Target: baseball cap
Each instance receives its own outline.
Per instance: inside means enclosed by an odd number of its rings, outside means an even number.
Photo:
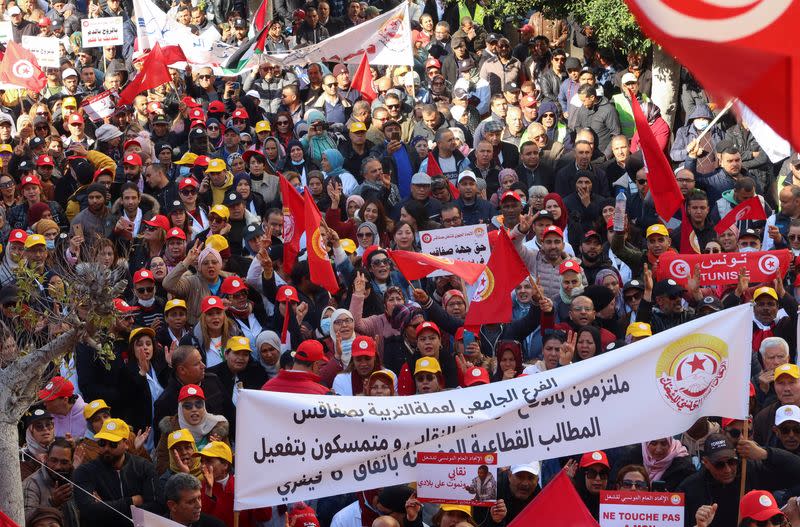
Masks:
[[[120,298],[117,298],[113,300],[115,310],[121,313],[125,314],[134,312],[139,310],[139,306],[131,306],[124,300]]]
[[[633,82],[637,82],[638,80],[634,73],[628,72],[626,72],[621,78],[621,83],[623,86],[628,83]]]
[[[175,164],[180,165],[193,165],[198,157],[198,155],[194,153],[190,152],[185,152],[179,160],[175,161]],[[190,179],[189,177],[185,179]]]
[[[723,306],[721,302],[717,297],[709,295],[710,296],[705,296],[698,307],[698,308],[706,308],[712,311],[717,312],[723,309]]]
[[[221,441],[212,441],[205,446],[202,450],[192,455],[197,456],[222,459],[231,464],[232,462],[232,452],[229,446],[225,443]]]
[[[170,227],[169,219],[165,216],[160,214],[157,214],[148,220],[144,220],[143,223],[149,226],[163,229],[165,231],[169,231]]]
[[[208,165],[205,171],[207,173],[218,173],[226,170],[227,168],[225,161],[221,159],[215,158],[209,160]]]
[[[484,128],[484,132],[500,132],[504,129],[504,123],[497,119],[490,119],[485,123]]]
[[[510,468],[512,474],[517,474],[521,472],[526,472],[531,474],[535,476],[539,476],[541,468],[541,464],[537,461],[532,462],[523,464],[513,465]]]
[[[548,225],[544,230],[542,236],[542,238],[546,237],[549,234],[555,234],[562,238],[563,240],[563,233],[562,229],[555,225]]]
[[[514,199],[515,200],[521,203],[522,201],[520,197],[516,192],[512,190],[508,190],[502,194],[500,201],[501,203],[508,198]]]
[[[28,235],[24,230],[20,229],[16,229],[10,232],[9,238],[9,242],[16,242],[24,244],[28,236]]]
[[[131,153],[126,155],[123,161],[123,165],[142,166],[142,161],[140,155],[137,153]]]
[[[36,164],[38,166],[48,166],[52,167],[55,166],[54,162],[51,156],[50,156],[46,154],[43,154],[37,157]]]
[[[377,353],[377,348],[374,339],[368,336],[357,336],[353,341],[351,346],[352,352],[352,357],[357,357],[361,356],[374,357]]]
[[[229,208],[224,205],[215,205],[209,210],[209,214],[215,214],[223,219],[228,220],[230,216]]]
[[[229,245],[228,241],[224,236],[217,234],[209,236],[208,237],[205,242],[205,247],[210,247],[220,252],[229,249]]]
[[[74,386],[70,380],[60,376],[56,376],[49,381],[42,390],[39,390],[38,397],[41,401],[51,401],[58,398],[65,397],[71,397],[74,393]]]
[[[148,327],[139,327],[132,330],[129,335],[129,343],[131,343],[140,335],[147,335],[151,337],[151,338],[155,338],[155,332],[152,328]]]
[[[140,269],[134,273],[133,279],[133,283],[136,284],[141,282],[145,280],[155,280],[153,273],[147,269]]]
[[[712,463],[723,459],[736,458],[736,453],[734,445],[726,435],[717,433],[713,433],[708,436],[704,443],[703,456],[708,458]]]
[[[571,259],[567,259],[560,264],[558,271],[560,275],[570,271],[580,273],[582,269],[578,261]]]
[[[426,61],[425,65],[425,69],[433,68],[437,68],[440,69],[441,67],[441,62],[435,58],[431,57]]]
[[[488,43],[493,42],[497,42],[501,38],[499,34],[495,33],[489,33],[486,38],[486,42]]]
[[[531,95],[525,95],[520,101],[520,105],[525,108],[531,108],[537,105],[537,101],[535,97]]]
[[[230,207],[237,204],[242,203],[244,199],[238,192],[234,191],[225,194],[223,201],[223,205]]]
[[[9,16],[12,16],[22,14],[21,10],[18,6],[14,5],[10,7],[9,7],[7,11],[6,11]]]
[[[74,76],[77,77],[78,75],[77,71],[75,69],[71,68],[67,68],[63,70],[62,75],[62,79],[66,79],[66,78]]]
[[[319,341],[313,340],[304,340],[298,347],[293,356],[295,359],[313,363],[321,360],[327,362],[328,360],[325,356],[323,346]]]
[[[474,366],[476,367],[469,368],[464,375],[464,386],[468,387],[476,385],[490,384],[490,379],[488,371],[484,368]],[[463,339],[463,328],[458,328],[462,330],[462,341]]]
[[[440,506],[440,510],[444,512],[461,512],[466,514],[471,517],[472,515],[472,507],[467,505],[451,504],[445,503]]]
[[[666,279],[660,281],[656,283],[653,289],[653,296],[660,296],[665,295],[669,296],[680,295],[684,293],[685,289],[672,279]]]
[[[130,434],[130,427],[121,419],[113,418],[104,422],[99,433],[95,434],[95,440],[104,440],[116,443],[129,438]]]
[[[209,103],[207,108],[209,113],[225,113],[225,106],[223,102],[218,100],[216,101],[212,101]]]
[[[416,360],[414,371],[414,376],[418,373],[426,372],[436,374],[441,374],[441,368],[439,363],[437,359],[432,357],[424,357]]]
[[[593,465],[598,464],[605,466],[607,468],[611,468],[606,454],[604,451],[594,451],[592,452],[588,452],[583,454],[580,460],[579,465],[580,468],[585,468]]]
[[[181,190],[188,187],[199,188],[199,184],[196,179],[195,179],[191,177],[185,177],[179,184],[179,190]]]
[[[425,321],[419,325],[416,329],[416,336],[418,337],[424,331],[434,331],[437,335],[441,336],[441,332],[437,324],[433,322],[429,321]]]
[[[800,369],[796,364],[787,363],[775,368],[773,380],[777,380],[780,375],[788,375],[796,379],[800,379]]]
[[[185,301],[181,299],[172,299],[167,301],[164,309],[164,314],[171,310],[176,308],[180,308],[187,309],[187,305]]]
[[[502,91],[509,92],[518,92],[520,91],[520,87],[517,83],[512,81],[513,82],[507,82],[504,87]]]
[[[474,172],[470,170],[463,170],[459,175],[456,183],[460,183],[463,179],[471,178],[470,179],[477,182],[477,178]]]
[[[581,68],[581,64],[579,60],[575,57],[568,57],[565,62],[565,68],[566,70],[575,69],[580,70]]]
[[[242,278],[234,275],[225,278],[222,283],[220,289],[222,293],[227,295],[234,294],[241,291],[247,290],[247,286]]]
[[[199,386],[195,384],[185,384],[181,389],[179,393],[178,400],[179,402],[184,400],[190,397],[197,397],[205,400],[204,390]]]
[[[30,175],[26,176],[21,180],[20,187],[24,187],[26,185],[32,185],[41,186],[41,182],[37,175]]]
[[[367,128],[365,124],[365,123],[358,121],[354,121],[350,124],[349,129],[349,133],[367,132]]]
[[[652,336],[652,329],[650,324],[642,322],[634,322],[629,324],[626,330],[626,334],[636,338],[643,337]]]
[[[251,348],[250,344],[250,340],[246,337],[242,336],[234,336],[227,341],[225,349],[233,351],[247,351],[249,352]]]
[[[84,419],[88,420],[98,412],[102,410],[110,410],[110,406],[102,399],[96,399],[87,404],[83,409],[83,413]]]
[[[669,237],[669,233],[667,229],[663,224],[658,223],[654,224],[647,228],[646,233],[646,238],[654,234],[658,234]]]
[[[243,108],[238,108],[233,112],[232,117],[235,119],[248,119],[249,115],[247,111]]]
[[[276,300],[279,302],[290,302],[288,301],[296,302],[300,301],[298,294],[296,290],[293,286],[287,285],[282,285],[278,290],[276,296]]]
[[[179,429],[170,433],[167,439],[167,447],[171,450],[176,444],[184,442],[188,443],[195,444],[194,438],[189,430],[184,428]]]
[[[46,239],[41,235],[37,234],[33,234],[28,236],[25,242],[24,247],[25,249],[29,249],[38,245],[42,245],[46,246]]]
[[[763,490],[752,490],[744,495],[740,502],[739,511],[739,515],[742,520],[747,519],[751,519],[760,522],[765,521],[777,515],[784,515],[779,507],[774,497],[770,492]]]
[[[759,297],[766,294],[771,297],[777,301],[778,300],[778,296],[774,288],[766,286],[763,286],[756,289],[753,293],[753,299],[754,301]]]
[[[175,227],[170,229],[167,233],[166,239],[177,239],[186,240],[186,235],[182,229],[177,227]]]
[[[747,236],[755,238],[760,239],[760,237],[757,231],[753,229],[749,228],[741,231],[740,230],[739,239],[740,239]]]
[[[333,69],[333,76],[337,76],[344,73],[348,73],[348,69],[346,65],[341,63],[336,65]]]
[[[225,308],[224,304],[221,298],[217,296],[213,295],[208,296],[204,297],[201,303],[201,312],[204,313],[212,309],[220,309],[224,310]]]
[[[267,132],[271,131],[271,126],[268,120],[261,120],[256,123],[255,127],[255,131],[256,133]]]
[[[776,410],[775,419],[775,426],[779,426],[783,423],[787,421],[791,421],[795,422],[800,423],[800,407],[793,405],[785,405],[780,407]]]
[[[412,176],[411,183],[413,185],[431,185],[431,179],[429,175],[425,173],[419,172]]]

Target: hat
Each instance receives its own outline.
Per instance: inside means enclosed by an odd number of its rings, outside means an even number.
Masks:
[[[601,310],[607,306],[615,300],[615,295],[608,287],[601,285],[590,285],[584,289],[583,295],[592,300],[593,305],[596,310]]]
[[[47,419],[53,419],[52,415],[43,408],[41,407],[37,407],[31,409],[27,412],[23,418],[23,423],[25,428],[27,428],[32,424],[37,421]]]
[[[664,236],[669,237],[669,233],[665,225],[658,223],[656,223],[647,228],[646,233],[646,238],[654,234],[659,234]]]
[[[198,156],[197,154],[190,152],[185,152],[179,160],[175,161],[175,164],[180,165],[193,165]],[[185,179],[190,179],[189,177]],[[184,187],[179,187],[182,188]]]
[[[439,363],[437,359],[432,357],[424,357],[416,360],[414,371],[414,376],[418,373],[427,372],[435,374],[441,374],[441,368]]]
[[[237,119],[248,119],[249,115],[247,111],[243,108],[237,108],[232,114],[232,118]]]
[[[463,88],[459,87],[453,89],[452,96],[454,100],[465,100],[469,99],[469,93]]]
[[[572,271],[577,273],[581,273],[582,269],[578,261],[571,259],[567,259],[562,262],[559,266],[558,273],[562,275],[567,272]]]
[[[216,100],[218,101],[211,101],[207,107],[208,113],[225,113],[225,106],[222,101]]]
[[[208,237],[205,242],[205,247],[213,249],[220,252],[229,249],[229,245],[228,241],[224,236],[217,234]]]
[[[327,362],[328,360],[324,354],[324,349],[321,343],[316,340],[304,340],[298,347],[292,356],[297,360],[313,363],[321,360]]]
[[[279,302],[299,302],[300,300],[297,291],[293,286],[287,285],[282,285],[278,290],[276,296],[276,300]]]
[[[531,95],[525,95],[520,101],[520,103],[521,107],[526,108],[531,108],[536,106],[537,105],[537,101],[535,97]]]
[[[579,465],[580,468],[585,468],[593,465],[598,464],[602,465],[610,469],[610,465],[606,453],[603,451],[596,451],[592,452],[588,452],[583,454],[580,460]]]
[[[629,324],[626,330],[626,334],[636,338],[643,337],[652,336],[652,329],[650,324],[642,322],[634,322]]]
[[[795,422],[800,423],[800,407],[793,405],[785,405],[780,407],[776,410],[775,419],[775,426],[779,426],[783,423],[787,421],[791,421]]]
[[[777,301],[778,300],[778,296],[774,288],[766,286],[763,286],[756,289],[753,293],[753,297],[752,297],[754,301],[759,297],[766,294],[771,297]]]
[[[18,6],[14,5],[10,7],[9,7],[7,11],[6,11],[9,16],[12,16],[22,14],[21,10]]]
[[[545,228],[543,232],[542,237],[543,238],[549,234],[555,234],[562,238],[563,240],[563,233],[562,229],[555,225],[550,225]],[[541,214],[540,217],[541,219]]]
[[[263,227],[258,223],[248,224],[244,233],[244,240],[249,241],[255,238],[264,234]]]
[[[187,177],[182,180],[181,181],[178,186],[180,190],[184,190],[183,189],[188,187],[192,187],[196,189],[199,188],[199,184],[196,179],[195,179],[191,177]]]
[[[705,296],[698,307],[698,308],[706,308],[710,309],[715,312],[717,312],[723,309],[723,306],[721,302],[717,297],[708,295],[710,296]]]
[[[141,269],[136,271],[133,277],[133,283],[136,284],[142,281],[147,280],[155,280],[153,273],[147,269]]]
[[[141,335],[146,335],[152,337],[150,338],[155,338],[155,332],[152,328],[148,327],[139,327],[132,330],[129,335],[129,343],[131,343]]]
[[[103,423],[100,432],[96,433],[94,439],[97,440],[105,440],[116,443],[129,438],[130,434],[129,426],[122,419],[112,418]]]
[[[226,164],[224,160],[216,158],[209,160],[208,165],[204,173],[218,173],[227,170]]]
[[[752,490],[744,495],[741,499],[739,507],[739,515],[742,520],[751,519],[761,523],[777,515],[784,515],[783,511],[779,508],[774,497],[770,492],[763,490]]]
[[[441,62],[435,58],[431,57],[425,62],[425,69],[434,68],[441,69]]]
[[[502,91],[509,92],[518,92],[520,91],[520,87],[517,83],[512,81],[513,82],[507,82],[504,87]]]
[[[2,143],[4,144],[0,144],[0,153],[4,152],[9,154],[13,153],[13,149],[11,145],[10,144]],[[0,120],[1,123],[3,121],[1,120]]]
[[[529,463],[516,465],[512,465],[510,468],[512,474],[517,474],[520,472],[526,472],[531,474],[535,476],[539,476],[541,468],[541,464],[537,461]]]
[[[9,242],[25,243],[26,239],[27,239],[28,235],[24,230],[20,229],[16,229],[11,231],[9,235]]]
[[[290,506],[287,515],[287,524],[296,527],[320,527],[320,523],[314,510],[303,502],[299,502]]]
[[[458,176],[457,183],[459,183],[464,179],[471,179],[476,182],[477,182],[477,178],[474,172],[470,170],[465,170],[461,172],[460,172]]]
[[[456,289],[451,289],[447,291],[442,295],[442,300],[441,304],[443,308],[446,308],[449,302],[455,298],[459,298],[463,301],[466,301],[464,294],[460,291]]]
[[[434,331],[437,335],[441,337],[441,331],[436,323],[429,321],[425,321],[418,325],[416,329],[416,336],[418,337],[424,331]]]
[[[56,376],[49,381],[42,390],[39,390],[38,397],[41,401],[51,401],[58,398],[65,397],[71,397],[74,393],[74,386],[70,380],[60,376]]]
[[[18,165],[17,169],[20,174],[27,172],[31,172],[35,170],[35,166],[33,162],[27,159],[23,159]]]
[[[234,205],[239,204],[244,202],[244,198],[236,191],[226,193],[223,199],[223,204],[229,207]]]
[[[484,128],[484,132],[500,132],[504,129],[504,124],[500,121],[496,119],[490,119],[485,123]]]
[[[755,238],[760,239],[760,237],[758,233],[754,229],[748,228],[749,229],[745,229],[741,230],[738,238],[740,239],[746,236],[754,237]]]
[[[340,246],[346,253],[350,254],[354,253],[357,249],[356,243],[353,240],[346,238],[340,240]]]
[[[186,235],[182,229],[177,227],[173,227],[167,231],[166,240],[174,239],[187,240]]]
[[[228,220],[230,216],[229,208],[224,205],[215,205],[209,210],[209,214],[215,214],[223,219]]]
[[[235,336],[228,339],[225,348],[226,350],[237,351],[251,351],[250,341],[247,337],[241,336]]]
[[[599,233],[593,230],[588,230],[590,231],[586,231],[583,237],[583,241],[586,241],[591,238],[596,238],[602,242],[602,239]]]
[[[336,65],[333,69],[333,76],[337,76],[344,73],[349,73],[348,69],[346,65],[341,63]]]
[[[179,403],[180,402],[190,397],[197,397],[205,400],[204,390],[199,386],[195,384],[187,384],[181,387],[178,398]]]
[[[117,127],[113,125],[109,124],[104,124],[96,129],[95,133],[95,137],[97,141],[107,142],[115,138],[123,135],[123,132]]]
[[[490,384],[490,379],[488,371],[484,368],[475,366],[467,370],[464,375],[464,387],[470,387],[476,385]]]
[[[657,282],[653,288],[653,297],[664,296],[669,296],[682,295],[685,291],[683,287],[678,284],[672,279],[666,279]]]
[[[137,306],[131,306],[124,300],[120,298],[116,298],[113,302],[115,310],[120,313],[125,314],[134,312],[139,311],[140,308]]]
[[[196,456],[200,456],[210,458],[217,458],[222,459],[232,465],[232,452],[229,446],[225,442],[219,441],[213,441],[205,445],[205,446],[202,450],[194,454]]]
[[[197,166],[208,167],[208,166],[210,159],[208,156],[202,155],[198,155],[200,156],[196,156],[193,162],[194,166]]]
[[[369,357],[375,357],[377,353],[377,347],[374,339],[368,336],[357,336],[353,341],[351,347],[352,353],[352,357],[366,356]]]
[[[486,38],[486,42],[488,43],[495,42],[500,41],[498,40],[502,37],[498,34],[496,33],[489,33]]]
[[[224,310],[225,306],[221,298],[217,296],[213,295],[208,296],[204,297],[201,303],[201,312],[204,313],[212,309],[220,309]]]
[[[170,228],[170,224],[169,219],[165,216],[161,214],[157,214],[148,220],[144,220],[143,223],[149,226],[163,229],[164,231],[168,231]]]
[[[110,406],[102,399],[96,399],[87,404],[83,409],[83,413],[84,419],[88,420],[98,412],[101,410],[110,410]]]
[[[365,123],[358,121],[354,121],[350,124],[349,129],[349,133],[367,132],[367,128],[365,124]]]
[[[551,222],[555,222],[555,219],[552,213],[552,212],[545,210],[547,209],[543,209],[538,212],[538,214],[534,222],[535,223],[542,219],[547,219],[551,221]]]
[[[185,301],[181,299],[172,299],[166,302],[164,310],[165,315],[169,311],[175,308],[180,308],[187,309],[187,305]]]
[[[167,440],[167,446],[170,451],[176,444],[184,442],[186,443],[195,444],[195,441],[191,433],[188,429],[182,428],[169,433]]]
[[[30,184],[32,185],[41,186],[41,182],[37,175],[30,175],[25,177],[21,180],[20,184],[20,188]]]
[[[712,463],[725,458],[735,458],[736,454],[735,447],[726,435],[717,433],[714,433],[707,436],[704,443],[703,456],[708,458]]]
[[[451,47],[452,49],[456,49],[462,47],[466,47],[467,43],[466,39],[461,37],[454,37],[456,38],[451,38]]]
[[[229,295],[234,294],[238,292],[247,290],[247,286],[242,278],[232,275],[225,278],[222,283],[220,288],[220,292],[224,294]]]
[[[75,69],[71,68],[67,68],[63,70],[62,75],[62,79],[66,79],[66,78],[74,76],[77,77],[78,75],[77,71]]]
[[[638,82],[636,75],[630,72],[626,72],[621,78],[621,83],[623,86],[629,83],[634,82]]]
[[[123,161],[123,165],[142,166],[142,159],[138,153],[130,153],[125,156]]]
[[[162,114],[158,114],[153,118],[152,122],[154,125],[161,124],[167,125],[170,123],[169,119],[166,115]]]
[[[52,520],[63,526],[65,521],[62,513],[59,509],[48,506],[39,506],[26,513],[25,521],[24,525],[34,525],[44,520]],[[20,10],[15,5],[11,7]]]
[[[581,64],[579,60],[575,57],[568,57],[565,62],[565,68],[566,70],[575,69],[580,70],[581,68]]]
[[[445,503],[440,506],[440,510],[444,512],[461,512],[471,517],[472,515],[472,507],[467,505],[451,504]]]
[[[267,132],[271,131],[271,126],[269,121],[265,120],[261,120],[256,123],[255,127],[255,131],[256,133]]]
[[[413,185],[431,185],[431,179],[428,174],[422,172],[418,172],[412,176],[411,183]]]
[[[43,235],[35,234],[27,236],[24,246],[25,249],[29,249],[38,245],[46,246],[46,240]]]
[[[247,23],[244,19],[240,18],[236,18],[233,23],[233,27],[241,29],[242,28],[248,28]]]
[[[800,379],[800,369],[796,364],[787,363],[775,368],[773,380],[777,380],[780,375],[788,375],[796,379]]]
[[[644,291],[644,287],[643,283],[639,280],[638,279],[634,279],[624,284],[623,288],[623,292],[624,291],[628,289],[637,289],[643,291]]]
[[[512,190],[508,190],[502,194],[500,201],[501,203],[508,198],[514,199],[515,200],[521,203],[522,201],[520,197],[516,192]]]

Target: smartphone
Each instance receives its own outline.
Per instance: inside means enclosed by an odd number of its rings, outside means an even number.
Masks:
[[[75,237],[76,236],[83,236],[83,229],[82,224],[77,223],[79,224],[75,224],[73,228]]]
[[[391,140],[396,141],[400,141],[401,139],[401,133],[400,131],[396,131],[391,134]]]
[[[231,86],[232,90],[237,91],[240,89],[240,83],[238,82],[233,82]]]
[[[466,329],[463,333],[463,340],[464,348],[466,349],[471,343],[475,342],[475,337],[474,333]]]

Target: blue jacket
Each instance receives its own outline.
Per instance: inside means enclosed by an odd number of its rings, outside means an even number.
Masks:
[[[469,205],[464,202],[462,197],[454,201],[462,213],[463,221],[463,225],[473,225],[481,223],[489,225],[496,211],[495,207],[488,201],[480,198],[476,198],[475,202]]]

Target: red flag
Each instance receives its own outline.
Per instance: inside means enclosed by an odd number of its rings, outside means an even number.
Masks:
[[[751,283],[767,282],[771,283],[777,277],[785,277],[793,257],[792,252],[787,249],[772,251],[762,251],[743,253],[738,252],[710,254],[681,254],[669,251],[661,254],[655,274],[655,280],[674,279],[679,285],[686,286],[696,266],[700,266],[700,285],[724,286],[737,283],[739,270],[744,267],[747,271]]]
[[[304,194],[305,210],[305,225],[307,256],[309,264],[310,278],[312,282],[324,288],[332,294],[336,293],[340,288],[328,255],[325,239],[321,234],[320,227],[323,220],[310,192],[307,188]]]
[[[356,71],[352,78],[351,84],[351,88],[359,91],[363,99],[370,103],[378,96],[374,89],[372,75],[366,52],[365,51]]]
[[[588,510],[575,489],[574,485],[565,471],[561,470],[559,474],[512,520],[508,527],[547,527],[555,525],[574,527],[599,527],[599,525]]]
[[[10,518],[0,509],[0,527],[18,527],[20,526]],[[9,44],[13,43],[13,41],[9,41]]]
[[[6,51],[0,66],[0,82],[16,85],[32,91],[39,92],[46,86],[46,76],[39,66],[35,56],[29,51],[13,41],[7,43]]]
[[[514,247],[505,229],[500,229],[497,235],[490,236],[491,254],[485,270],[478,280],[470,302],[464,325],[469,327],[492,323],[506,323],[512,320],[512,300],[511,293],[519,284],[529,276],[529,272]]]
[[[167,65],[187,60],[179,46],[167,46],[163,48],[157,42],[153,49],[144,59],[142,69],[139,73],[119,94],[118,106],[129,104],[143,91],[157,87],[172,81]]]
[[[667,222],[681,205],[683,198],[676,179],[668,161],[660,148],[636,98],[632,96],[632,107],[641,148],[648,174],[647,179],[656,210],[661,218]]]
[[[426,170],[427,174],[432,177],[437,176],[443,176],[444,174],[432,152],[429,151],[427,159],[427,163]],[[454,199],[459,199],[460,194],[455,185],[447,178],[447,182],[451,193]]]
[[[796,104],[797,83],[800,76],[800,51],[794,46],[786,46],[787,37],[795,33],[800,22],[800,3],[789,0],[764,0],[756,2],[700,2],[653,0],[627,0],[628,5],[645,33],[690,70],[703,87],[720,99],[739,98],[766,122],[780,135],[789,139],[797,149],[800,144],[800,105]],[[786,105],[776,104],[776,101],[791,101]]]
[[[743,201],[730,211],[714,228],[717,233],[721,234],[737,222],[743,220],[766,220],[767,216],[759,196],[753,196],[753,197]]]
[[[294,265],[300,250],[300,239],[305,227],[305,214],[304,210],[305,206],[303,198],[294,186],[293,187],[283,175],[279,174],[280,192],[283,205],[283,267],[285,272],[289,273]]]
[[[486,265],[472,263],[420,253],[400,250],[389,251],[389,255],[407,280],[415,280],[425,277],[433,271],[440,270],[460,277],[470,284],[475,283],[485,270]]]
[[[258,9],[254,15],[251,25],[253,35],[258,35],[261,30],[268,24],[267,15],[268,0],[262,0],[262,1]],[[268,33],[264,31],[261,35],[256,46],[256,49],[263,51]]]
[[[680,229],[680,253],[685,254],[696,254],[702,251],[699,245],[694,229],[688,216],[688,212],[685,204],[682,208],[682,217]]]

